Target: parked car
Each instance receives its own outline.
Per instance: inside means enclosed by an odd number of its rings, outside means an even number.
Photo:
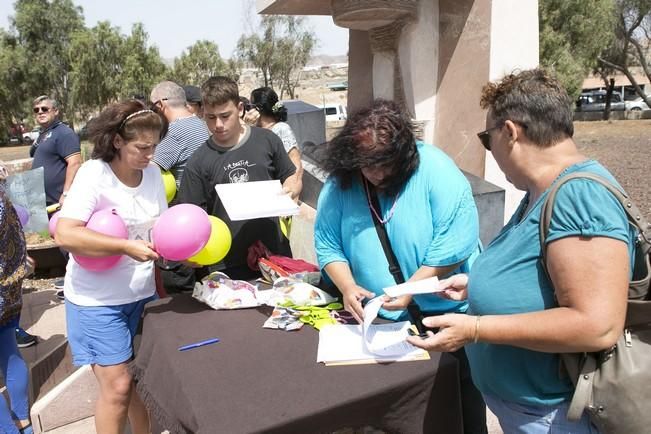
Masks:
[[[580,96],[576,103],[576,111],[588,112],[593,111],[605,111],[607,91],[603,90],[596,90],[598,91],[583,92]],[[626,109],[626,106],[621,96],[618,92],[612,92],[610,108],[613,111],[622,111]]]
[[[39,137],[40,133],[40,127],[36,127],[31,130],[31,131],[23,133],[23,142],[28,145],[30,145]]]
[[[325,115],[326,121],[333,121],[346,120],[347,118],[346,108],[341,104],[325,104],[323,107]]]
[[[333,91],[340,91],[347,90],[348,88],[348,82],[346,81],[342,81],[344,82],[339,82],[327,84],[327,88],[328,88]]]
[[[626,108],[626,110],[633,111],[640,111],[647,110],[651,109],[649,107],[644,100],[640,97],[637,98],[633,100],[625,102]],[[647,98],[651,98],[651,95],[647,95]]]

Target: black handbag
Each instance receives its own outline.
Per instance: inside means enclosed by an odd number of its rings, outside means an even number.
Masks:
[[[539,230],[542,266],[546,269],[545,241],[551,220],[556,193],[563,184],[571,179],[584,178],[600,183],[616,197],[626,212],[631,225],[637,228],[639,236],[636,243],[633,276],[629,284],[625,329],[614,347],[594,353],[560,353],[561,364],[575,385],[575,389],[567,415],[569,420],[579,420],[583,412],[587,411],[592,422],[605,434],[636,434],[649,433],[651,429],[651,309],[650,291],[651,271],[650,261],[651,243],[649,237],[651,226],[628,196],[603,178],[588,172],[577,172],[564,177],[553,185],[542,207]]]
[[[399,266],[397,259],[392,249],[388,235],[383,223],[379,219],[377,215],[371,211],[371,215],[381,244],[387,259],[389,267],[389,271],[398,285],[406,281]],[[412,300],[407,307],[407,311],[410,317],[411,322],[416,326],[419,334],[425,335],[427,329],[422,322],[423,315],[418,305]],[[367,182],[366,186],[369,194],[370,206],[377,210],[381,210],[377,194],[375,188]]]

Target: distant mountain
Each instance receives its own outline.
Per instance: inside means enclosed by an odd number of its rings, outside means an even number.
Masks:
[[[312,57],[308,63],[308,66],[321,66],[334,64],[341,63],[348,63],[348,55],[321,55],[316,55]]]

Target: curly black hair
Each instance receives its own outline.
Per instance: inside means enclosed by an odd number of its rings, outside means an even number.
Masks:
[[[271,87],[262,87],[253,90],[251,93],[251,103],[260,113],[274,118],[276,122],[286,122],[288,114],[286,107],[276,104],[280,101],[277,94]]]
[[[390,195],[397,195],[419,166],[419,158],[412,123],[409,117],[395,102],[377,98],[370,106],[359,110],[349,117],[340,133],[328,143],[322,163],[322,167],[338,178],[342,189],[350,188],[354,177],[360,176],[360,169],[371,167],[387,167],[391,170],[378,188]]]

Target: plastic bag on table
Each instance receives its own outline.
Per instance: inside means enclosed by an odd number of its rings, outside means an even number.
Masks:
[[[237,309],[255,307],[261,305],[258,299],[258,288],[247,281],[230,279],[226,274],[219,272],[213,272],[195,285],[192,296],[196,299],[204,303],[217,310],[228,309]]]

